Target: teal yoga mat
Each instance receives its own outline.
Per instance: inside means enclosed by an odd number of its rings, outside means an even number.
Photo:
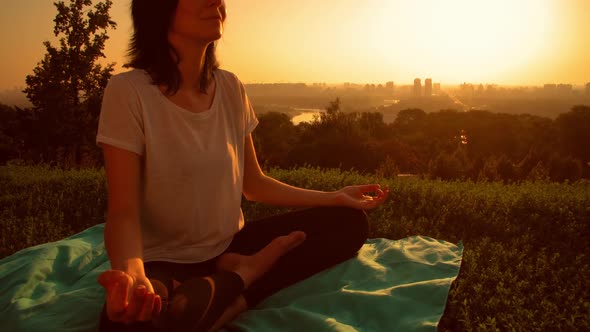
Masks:
[[[461,242],[457,245],[427,237],[415,236],[399,240],[369,239],[361,249],[358,256],[281,291],[268,298],[258,306],[240,315],[225,331],[310,331],[435,331],[444,310],[450,286],[459,273],[463,248]],[[0,260],[0,331],[95,331],[104,299],[104,290],[95,281],[101,272],[110,268],[103,241],[104,224],[99,224],[64,240],[28,248]]]

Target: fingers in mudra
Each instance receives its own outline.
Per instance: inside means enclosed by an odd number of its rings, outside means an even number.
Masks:
[[[108,318],[114,321],[121,321],[127,307],[127,299],[128,295],[127,291],[128,287],[128,278],[118,271],[111,270],[103,272],[99,277],[98,281],[106,290],[107,299],[106,304]]]
[[[110,270],[104,272],[99,276],[98,281],[106,290],[107,294],[106,309],[107,315],[111,321],[118,322],[122,322],[126,324],[130,324],[137,321],[148,321],[159,314],[161,307],[161,298],[152,292],[148,292],[146,285],[140,285],[135,287],[133,278],[129,275],[121,271]]]
[[[376,207],[383,203],[387,198],[389,194],[389,189],[387,186],[383,191],[380,187],[380,185],[367,185],[363,186],[358,187],[360,197],[359,203],[363,209],[371,209]],[[373,193],[376,195],[366,195],[369,193]]]
[[[145,322],[149,321],[155,316],[154,313],[156,305],[157,298],[155,294],[153,293],[147,293],[146,295],[145,293],[143,304],[138,314],[137,319],[138,321]]]
[[[137,321],[148,321],[151,319],[151,315],[148,317],[140,317],[141,313],[144,306],[149,306],[150,312],[153,308],[153,301],[150,302],[145,286],[142,285],[134,289],[130,299],[129,304],[123,317],[123,322],[127,324],[133,323]]]

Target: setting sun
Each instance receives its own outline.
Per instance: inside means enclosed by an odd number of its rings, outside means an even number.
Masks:
[[[386,4],[391,2],[383,0],[383,11],[378,11],[381,31],[380,38],[387,47],[383,48],[390,63],[402,63],[408,70],[424,75],[432,75],[444,80],[496,80],[508,77],[541,60],[549,45],[545,42],[555,31],[557,18],[550,0],[523,0],[519,1],[507,0],[484,1],[462,0],[434,1],[419,0],[400,4]],[[388,36],[393,30],[400,34],[401,41],[398,46],[387,43]],[[387,19],[394,14],[402,22],[391,22]],[[410,51],[398,56],[396,50],[400,47]],[[402,26],[407,28],[400,31]]]
[[[512,84],[531,82],[538,84],[567,76],[578,76],[578,84],[586,81],[578,71],[559,70],[556,65],[566,66],[564,60],[571,54],[588,52],[580,43],[571,39],[585,24],[584,2],[569,1],[568,5],[554,0],[451,0],[445,1],[423,0],[408,1],[368,0],[360,3],[349,0],[320,2],[305,0],[291,3],[271,4],[267,1],[257,0],[262,9],[257,16],[240,15],[252,5],[243,2],[227,1],[231,16],[226,36],[220,46],[227,64],[242,67],[246,76],[258,81],[341,81],[374,82],[392,80],[409,82],[415,77],[429,77],[445,83],[459,83],[464,81],[493,82]],[[251,37],[238,39],[236,33]],[[247,50],[239,54],[238,49]]]

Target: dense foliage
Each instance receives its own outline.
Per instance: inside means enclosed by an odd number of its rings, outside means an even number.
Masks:
[[[582,178],[590,179],[590,157],[586,142],[590,141],[590,107],[581,105],[573,107],[571,111],[559,115],[555,120],[527,114],[501,114],[484,111],[461,112],[449,110],[427,113],[419,109],[401,110],[393,123],[385,124],[382,113],[361,112],[344,112],[340,110],[340,103],[338,98],[326,107],[326,111],[313,122],[294,125],[287,113],[269,112],[258,115],[260,123],[253,135],[259,160],[267,169],[274,167],[288,168],[306,166],[329,168],[354,169],[388,176],[400,173],[408,173],[434,179],[439,178],[444,180],[503,181],[507,183],[529,180],[575,181]],[[30,164],[45,160],[65,168],[102,167],[102,151],[93,143],[97,129],[95,125],[77,128],[89,136],[83,140],[70,139],[78,143],[83,152],[81,160],[64,159],[62,147],[48,153],[45,159],[30,158],[54,143],[34,140],[41,131],[34,129],[45,124],[29,110],[0,105],[0,164],[16,158]],[[62,135],[62,130],[52,135]]]
[[[590,142],[590,106],[576,106],[569,112],[561,114],[555,120],[526,114],[514,115],[493,113],[485,111],[460,112],[451,110],[427,113],[419,109],[401,110],[392,124],[384,124],[382,113],[364,113],[342,112],[338,99],[331,103],[315,122],[293,125],[287,115],[271,112],[259,115],[260,125],[253,133],[260,161],[268,167],[278,167],[287,168],[306,165],[346,169],[352,168],[365,172],[376,172],[383,174],[409,173],[447,180],[457,179],[486,180],[510,182],[550,179],[554,181],[577,180],[581,178],[590,178],[590,157],[586,142]]]
[[[299,168],[290,170],[273,169],[268,172],[271,176],[290,184],[313,189],[332,190],[351,184],[378,182],[391,187],[391,199],[382,207],[369,213],[371,225],[371,237],[401,238],[418,234],[446,240],[455,243],[462,239],[465,246],[464,259],[460,274],[451,289],[446,310],[440,325],[441,331],[559,331],[590,330],[590,264],[587,241],[590,235],[590,183],[586,181],[571,183],[555,183],[542,181],[507,184],[499,182],[451,182],[413,178],[386,178],[335,169]],[[107,192],[104,169],[63,171],[46,167],[27,167],[11,165],[0,167],[0,258],[26,247],[66,237],[105,220]],[[256,203],[244,202],[243,208],[247,221],[286,210]]]

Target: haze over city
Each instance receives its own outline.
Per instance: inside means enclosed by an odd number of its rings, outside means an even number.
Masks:
[[[228,11],[225,34],[218,44],[222,67],[237,74],[244,83],[305,82],[384,84],[389,81],[411,85],[415,78],[432,78],[434,82],[450,85],[462,83],[512,85],[570,84],[581,90],[590,79],[590,45],[583,33],[590,31],[590,0],[447,0],[367,0],[362,2],[347,0],[328,0],[322,1],[226,0]],[[5,51],[0,54],[0,90],[21,89],[25,79],[45,53],[43,40],[55,42],[52,32],[55,9],[51,1],[31,0],[6,4],[0,18],[0,29],[12,32],[0,35],[0,43]],[[111,12],[112,19],[118,23],[118,29],[108,31],[110,38],[106,46],[106,62],[117,62],[115,72],[121,72],[131,30],[128,0],[114,2]]]

